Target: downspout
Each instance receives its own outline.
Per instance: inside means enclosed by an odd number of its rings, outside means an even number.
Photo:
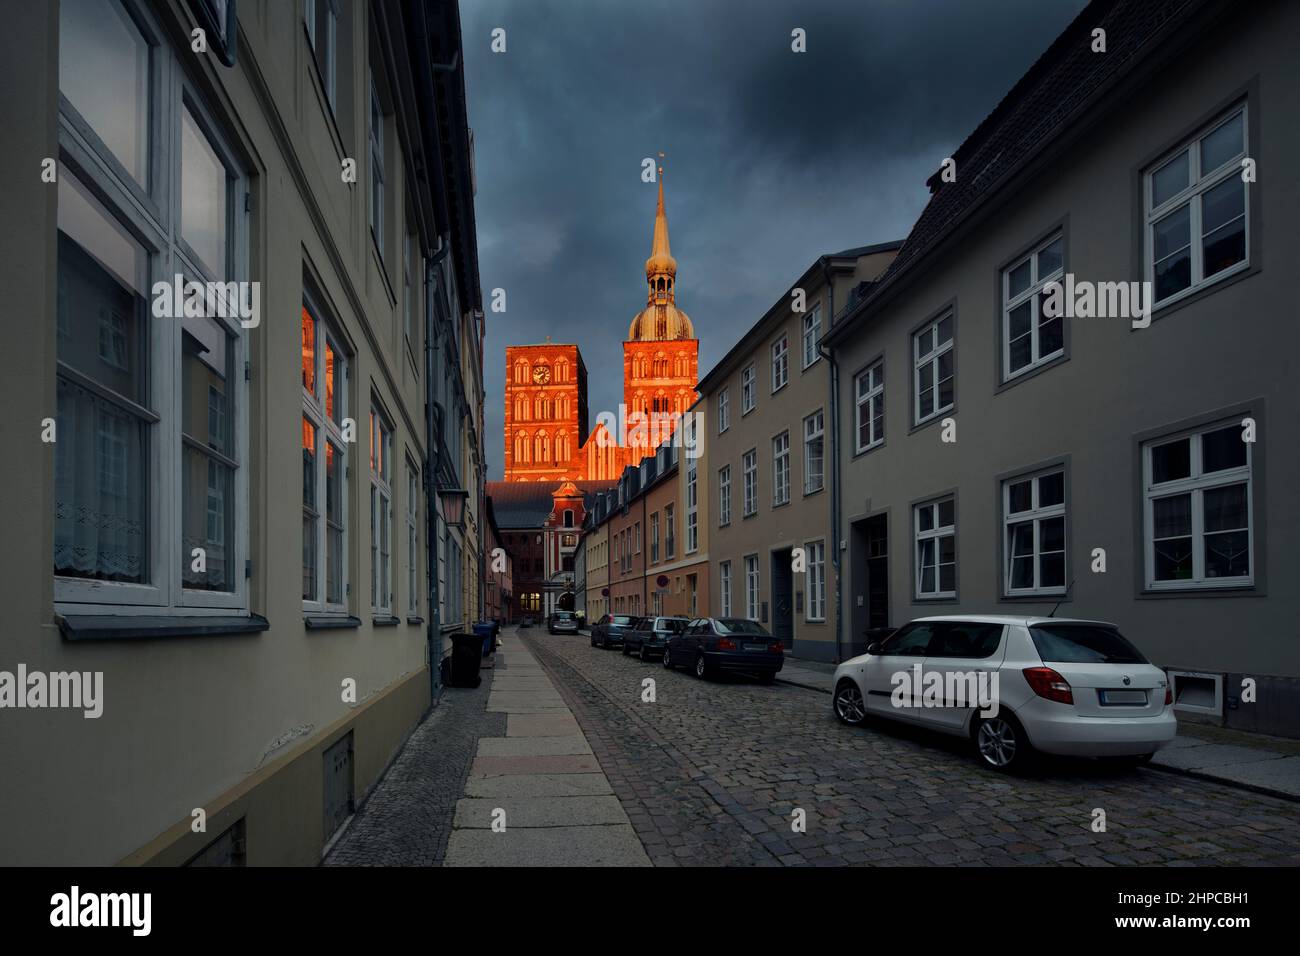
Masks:
[[[429,603],[429,625],[427,639],[430,651],[431,686],[438,689],[441,685],[442,640],[438,580],[438,553],[437,476],[440,465],[440,443],[434,427],[436,355],[435,336],[436,281],[435,276],[450,249],[449,238],[439,237],[439,248],[433,257],[426,261],[425,286],[425,423],[426,461],[423,475],[426,501],[426,556]]]
[[[641,523],[642,530],[645,537],[642,542],[641,557],[643,568],[642,572],[643,586],[643,610],[645,614],[649,614],[648,587],[648,563],[646,559],[648,543],[647,495],[642,493],[642,507],[643,519]]]
[[[826,433],[832,438],[827,444],[831,453],[831,536],[830,549],[835,578],[834,599],[834,614],[836,645],[836,664],[844,659],[842,651],[842,597],[840,513],[841,509],[840,492],[839,445],[838,368],[832,351],[818,341],[818,351],[829,363],[829,426]],[[828,298],[827,331],[834,321],[834,287],[828,258],[823,256],[821,260]]]

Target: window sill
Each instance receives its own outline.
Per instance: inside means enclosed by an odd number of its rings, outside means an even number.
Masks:
[[[419,616],[408,616],[406,619],[406,624],[414,626],[419,626],[425,623],[423,618]]]
[[[824,484],[821,486],[811,490],[806,490],[802,493],[804,498],[808,498],[822,493],[825,488]]]
[[[1147,587],[1138,592],[1139,599],[1181,598],[1252,596],[1262,597],[1266,594],[1258,584],[1240,584],[1242,585],[1192,586],[1177,588],[1155,588]]]
[[[270,625],[266,618],[256,614],[200,617],[181,615],[77,615],[58,615],[56,620],[63,638],[70,641],[171,638],[176,637],[198,637],[258,633],[267,630]]]
[[[398,617],[391,615],[386,616],[372,616],[372,623],[374,627],[389,627],[398,625],[401,621]]]
[[[357,628],[361,625],[360,619],[354,616],[334,614],[336,615],[304,615],[304,622],[308,630],[342,629]]]

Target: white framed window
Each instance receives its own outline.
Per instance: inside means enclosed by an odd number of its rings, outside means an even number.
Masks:
[[[688,456],[686,470],[685,506],[686,510],[685,529],[686,534],[685,553],[690,554],[698,551],[698,479],[697,458]]]
[[[132,0],[69,0],[59,6],[59,174],[57,188],[57,319],[53,590],[59,613],[227,613],[247,610],[248,472],[247,338],[235,310],[252,303],[220,297],[221,308],[163,319],[152,314],[153,284],[160,281],[240,282],[248,279],[248,217],[243,208],[248,182],[219,123],[185,75],[191,52],[172,48],[147,7]]]
[[[773,506],[778,506],[790,502],[790,443],[788,430],[775,437],[772,441],[773,483]]]
[[[419,526],[418,521],[420,497],[420,483],[418,466],[408,457],[407,462],[407,499],[406,518],[407,530],[408,614],[413,617],[418,617],[420,613],[419,554]]]
[[[640,554],[642,549],[641,532],[641,525],[639,521],[634,524],[634,549],[633,554]]]
[[[824,621],[826,617],[826,584],[825,553],[826,545],[824,539],[806,543],[807,557],[806,586],[807,590],[807,608],[806,621]]]
[[[730,464],[719,469],[718,476],[719,502],[719,527],[728,526],[731,520],[731,481]]]
[[[1042,305],[1048,296],[1043,287],[1049,282],[1061,280],[1064,273],[1064,238],[1059,231],[1002,271],[1002,304],[1001,337],[1003,380],[1007,381],[1064,354],[1064,316],[1046,316]]]
[[[788,337],[783,333],[771,346],[771,390],[773,394],[788,383]]]
[[[1066,540],[1065,471],[1059,468],[1038,475],[1014,478],[1003,482],[1002,493],[1004,528],[1004,591],[1006,595],[1061,594],[1066,591]]]
[[[659,562],[660,544],[660,517],[658,511],[650,516],[650,555],[652,564]]]
[[[384,127],[385,117],[378,87],[372,74],[370,78],[369,148],[370,152],[370,228],[381,259],[385,256],[385,146]]]
[[[1145,587],[1158,590],[1252,586],[1254,582],[1252,445],[1242,440],[1240,421],[1213,425],[1143,444]]]
[[[392,535],[391,449],[392,445],[392,429],[381,412],[373,404],[370,411],[370,512],[371,534],[371,603],[373,611],[379,615],[391,615],[393,606],[391,541]]]
[[[884,383],[883,360],[878,360],[855,377],[855,420],[856,452],[860,453],[880,445],[884,440]]]
[[[803,351],[802,366],[805,370],[819,360],[820,356],[818,349],[821,333],[821,326],[820,303],[810,311],[804,314],[802,318],[802,347]]]
[[[955,499],[950,496],[914,506],[913,525],[915,542],[913,579],[916,599],[950,598],[956,596],[955,509]]]
[[[757,510],[757,472],[756,449],[751,449],[742,456],[743,510],[744,517],[755,514]]]
[[[719,578],[720,616],[725,618],[732,616],[732,569],[730,561],[724,561],[719,563]]]
[[[953,317],[951,311],[913,334],[913,380],[914,424],[920,424],[952,409],[955,403]]]
[[[665,531],[665,559],[668,560],[675,558],[675,506],[672,504],[666,504],[664,509]]]
[[[753,410],[756,406],[755,367],[751,364],[742,371],[741,382],[742,416]]]
[[[302,593],[304,609],[322,612],[344,612],[347,605],[347,483],[349,443],[345,441],[343,431],[346,415],[348,363],[340,348],[339,341],[316,296],[309,291],[304,293],[301,322],[303,497],[303,552]]]
[[[717,405],[718,415],[718,431],[720,434],[728,430],[729,426],[729,388],[724,388],[718,394],[718,401]]]
[[[757,555],[746,555],[744,560],[746,605],[745,610],[745,617],[751,620],[759,620],[759,607],[760,597],[759,563]]]
[[[331,110],[336,110],[337,62],[337,39],[338,11],[337,0],[305,0],[304,22],[324,91]]]
[[[1249,183],[1243,181],[1241,162],[1248,154],[1247,107],[1243,103],[1208,125],[1204,130],[1148,168],[1144,174],[1144,278],[1152,283],[1154,307],[1163,306],[1249,267]]]
[[[804,452],[804,494],[810,494],[821,490],[824,486],[824,421],[823,410],[820,409],[803,420]]]

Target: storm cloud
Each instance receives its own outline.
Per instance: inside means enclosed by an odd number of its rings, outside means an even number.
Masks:
[[[469,117],[476,141],[476,209],[483,290],[505,289],[507,311],[487,314],[486,435],[489,478],[501,478],[505,345],[545,341],[577,342],[588,366],[591,418],[622,400],[622,338],[645,299],[644,268],[652,233],[656,186],[641,181],[641,160],[666,152],[665,195],[673,252],[678,262],[677,304],[690,315],[700,339],[700,371],[706,372],[820,254],[904,237],[926,202],[925,180],[962,141],[1084,6],[1083,0],[990,0],[984,3],[906,0],[463,0],[462,21]],[[806,30],[807,53],[791,52],[791,30]],[[492,31],[505,29],[506,52],[491,52]]]

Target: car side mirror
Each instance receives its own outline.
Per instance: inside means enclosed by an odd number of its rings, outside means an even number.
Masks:
[[[866,647],[866,654],[871,655],[878,656],[882,654],[882,645],[878,642],[873,642]]]

